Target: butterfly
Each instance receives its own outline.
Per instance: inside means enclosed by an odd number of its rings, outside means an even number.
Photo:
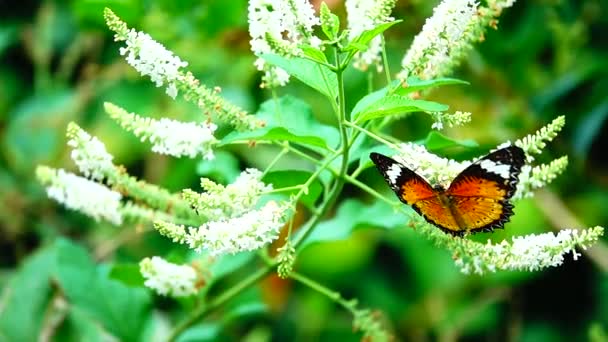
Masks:
[[[516,146],[509,146],[492,152],[471,164],[455,177],[447,189],[440,185],[433,186],[422,177],[402,164],[387,156],[377,153],[371,153],[370,157],[389,185],[401,201],[409,205],[429,222],[447,233],[458,236],[462,236],[466,233],[486,232],[502,228],[513,214],[513,206],[509,201],[515,192],[519,174],[525,162],[525,155],[523,150]]]

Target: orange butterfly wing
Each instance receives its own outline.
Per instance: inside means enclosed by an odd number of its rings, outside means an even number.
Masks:
[[[513,214],[513,207],[509,200],[515,192],[519,174],[525,162],[525,154],[521,148],[514,146],[510,146],[491,153],[472,164],[463,171],[455,178],[446,192],[447,196],[451,199],[452,210],[462,225],[461,230],[471,232],[490,231],[496,228],[502,228]]]
[[[519,174],[525,162],[525,154],[521,148],[514,146],[510,146],[492,152],[469,166],[456,177],[446,191],[435,189],[422,177],[393,159],[377,153],[371,153],[370,157],[387,182],[402,202],[412,206],[414,210],[424,217],[427,221],[448,233],[460,236],[467,232],[491,231],[496,228],[502,228],[513,214],[512,205],[509,200],[515,192]]]
[[[444,206],[439,200],[437,192],[426,180],[398,162],[386,156],[375,153],[371,153],[370,157],[382,175],[401,201],[413,207],[416,212],[422,216],[429,222],[446,231],[455,231],[460,229],[448,207]]]

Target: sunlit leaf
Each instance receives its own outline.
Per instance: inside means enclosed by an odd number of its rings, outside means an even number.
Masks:
[[[290,75],[294,77],[323,94],[332,99],[336,98],[337,94],[337,77],[331,70],[324,66],[307,59],[296,57],[287,58],[278,55],[264,54],[261,57],[270,64],[279,67],[284,70]]]
[[[381,24],[372,29],[363,31],[360,35],[354,38],[344,49],[345,51],[352,50],[366,50],[370,41],[375,37],[388,29],[394,25],[401,22],[401,20],[396,20]]]
[[[401,95],[406,95],[412,92],[430,89],[430,88],[447,85],[467,85],[470,83],[465,81],[453,78],[442,78],[427,80],[422,80],[416,77],[409,77],[406,82],[405,86],[396,87],[394,93]]]
[[[321,222],[303,244],[305,246],[317,242],[341,240],[347,239],[351,234],[354,229],[364,226],[371,227],[378,227],[387,229],[391,229],[399,227],[405,227],[409,219],[401,213],[395,211],[394,208],[382,201],[375,201],[371,204],[366,204],[358,200],[350,199],[343,202],[338,209],[336,215],[331,219]]]
[[[438,150],[451,147],[461,147],[474,148],[480,146],[477,142],[471,139],[462,140],[458,140],[450,138],[436,131],[430,131],[427,136],[422,142],[428,150]]]
[[[368,106],[355,115],[354,116],[355,121],[362,122],[377,118],[391,116],[391,115],[422,111],[444,111],[448,109],[448,105],[441,104],[436,102],[421,100],[415,100],[404,96],[396,95],[389,95],[379,99]]]
[[[288,141],[319,148],[327,149],[336,146],[339,140],[339,136],[337,128],[319,123],[314,117],[310,108],[306,103],[291,96],[286,96],[281,98],[277,101],[273,100],[266,101],[261,107],[257,115],[260,118],[266,121],[266,126],[257,130],[245,132],[232,132],[222,139],[221,145],[225,145],[239,141]]]

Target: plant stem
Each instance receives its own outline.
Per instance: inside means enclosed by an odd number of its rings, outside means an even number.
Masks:
[[[260,178],[263,178],[285,154],[289,152],[289,146],[287,142],[287,146],[284,146],[281,150],[276,156],[268,165]]]
[[[346,118],[344,81],[343,74],[345,67],[341,65],[339,50],[335,49],[335,64],[339,68],[336,72],[339,92],[338,97],[338,123],[341,139],[341,154],[342,158],[341,167],[336,178],[334,185],[328,196],[320,206],[319,210],[312,217],[302,232],[295,240],[293,244],[295,249],[308,237],[327,210],[332,206],[337,199],[344,185],[345,181],[344,177],[347,171],[349,158],[349,148],[348,137],[345,124],[347,122]],[[317,170],[319,172],[325,169],[331,170],[331,167],[326,163]],[[331,158],[328,161],[335,159]]]
[[[292,272],[290,275],[291,278],[324,295],[333,301],[337,303],[354,313],[354,307],[352,301],[349,301],[343,298],[340,293],[329,288],[307,277],[296,272]]]
[[[385,71],[387,86],[390,86],[391,82],[391,77],[387,54],[386,53],[386,43],[384,38],[384,34],[380,35],[382,42],[382,55],[383,63]]]
[[[353,123],[349,122],[345,122],[344,125],[355,129],[360,131],[364,133],[370,137],[394,149],[398,149],[398,147],[394,144],[385,139],[384,139],[368,130]]]
[[[180,334],[185,330],[201,319],[215,309],[241,293],[242,291],[256,283],[262,279],[274,269],[276,265],[274,264],[265,267],[252,274],[247,278],[239,282],[213,299],[206,305],[202,305],[195,309],[188,318],[178,324],[169,337],[167,341],[175,341]]]

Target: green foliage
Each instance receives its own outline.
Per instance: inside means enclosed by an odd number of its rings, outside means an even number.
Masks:
[[[315,119],[309,106],[300,100],[290,96],[286,96],[277,101],[270,100],[262,104],[256,116],[266,121],[265,127],[256,130],[245,132],[231,132],[221,140],[221,145],[225,145],[240,141],[286,141],[308,145],[312,147],[318,147],[326,150],[335,147],[339,139],[337,130],[332,126],[321,124]]]
[[[302,44],[300,57],[289,58],[270,53],[261,56],[269,65],[282,67],[293,81],[283,89],[259,89],[246,26],[247,2],[191,1],[76,0],[68,2],[42,1],[8,11],[0,26],[0,188],[1,267],[0,340],[103,341],[110,336],[122,341],[165,339],[185,320],[196,317],[176,341],[255,340],[357,340],[364,334],[406,340],[514,339],[524,341],[605,340],[608,323],[605,239],[599,241],[600,247],[559,268],[541,272],[499,272],[485,276],[460,274],[452,261],[457,255],[428,241],[417,214],[400,203],[381,180],[369,158],[371,151],[393,156],[399,142],[413,141],[442,156],[464,161],[507,140],[513,141],[537,130],[559,115],[567,115],[568,124],[554,141],[530,142],[531,149],[545,148],[536,165],[550,165],[557,156],[569,155],[570,167],[537,197],[516,202],[512,220],[500,231],[467,237],[467,241],[483,244],[526,234],[548,232],[554,225],[574,227],[608,223],[603,144],[607,116],[606,49],[597,33],[606,31],[604,4],[595,0],[552,3],[517,2],[496,19],[497,30],[486,30],[451,78],[391,80],[411,40],[437,3],[417,2],[395,8],[392,17],[405,19],[381,24],[347,41],[347,19],[342,5],[322,4],[320,34],[323,50]],[[200,177],[208,177],[221,184],[230,184],[247,166],[265,170],[263,181],[275,189],[264,200],[291,200],[294,213],[274,244],[258,251],[213,257],[189,251],[188,246],[175,244],[152,229],[152,220],[180,217],[194,225],[201,221],[178,195],[183,188],[197,189]],[[71,120],[102,141],[114,158],[117,173],[101,183],[121,193],[133,212],[120,228],[95,221],[54,204],[34,177],[36,165],[43,164],[77,173],[69,157],[74,150],[66,145],[65,128]],[[103,112],[103,102],[112,102],[143,115],[192,122],[219,122],[215,160],[173,158],[156,154],[124,131]],[[201,88],[188,94],[182,84],[176,102],[136,74],[124,61],[101,15],[107,6],[131,27],[145,31],[185,61]],[[187,298],[172,299],[150,294],[136,262],[154,254],[196,269],[198,295]],[[371,66],[366,75],[350,68],[357,52],[368,51],[371,40],[382,34],[386,74],[376,74]],[[447,109],[473,112],[471,125],[432,131],[429,116],[408,113],[438,112],[448,116]],[[266,123],[264,127],[243,124],[236,132],[230,120],[216,121],[227,103],[239,105]],[[235,106],[226,111],[237,116],[245,112]],[[203,94],[216,106],[197,102]],[[278,268],[287,279],[274,277]],[[365,129],[372,136],[345,123]],[[351,142],[345,154],[344,140]]]

